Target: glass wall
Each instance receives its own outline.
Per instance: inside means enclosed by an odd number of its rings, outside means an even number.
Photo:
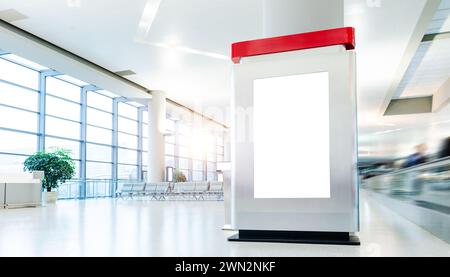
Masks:
[[[3,55],[0,61],[0,161],[0,171],[9,172],[22,171],[23,167],[23,161],[30,155],[38,150],[38,119],[39,111],[38,107],[39,91],[39,74],[37,70],[28,66],[20,65],[12,60],[10,55]]]
[[[63,148],[71,151],[71,156],[76,165],[76,177],[59,188],[60,198],[77,198],[113,196],[117,182],[124,180],[140,181],[144,180],[148,170],[148,131],[149,127],[147,107],[135,102],[130,101],[111,92],[99,89],[91,85],[67,75],[62,74],[12,54],[0,55],[0,172],[19,172],[23,170],[23,161],[36,151]],[[223,159],[223,135],[206,131],[196,132],[190,123],[180,120],[166,119],[166,165],[182,170],[189,180],[217,180],[216,162]]]
[[[222,127],[211,129],[200,127],[196,127],[194,123],[188,119],[174,119],[170,118],[166,120],[166,129],[167,135],[165,139],[166,165],[179,170],[184,173],[188,180],[193,181],[217,181],[217,162],[223,161],[224,157],[224,130]]]

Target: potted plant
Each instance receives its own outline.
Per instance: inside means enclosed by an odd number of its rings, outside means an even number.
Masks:
[[[173,178],[174,182],[186,182],[187,180],[187,179],[185,175],[182,171],[178,170],[174,170],[173,174]]]
[[[51,190],[58,188],[60,184],[72,178],[75,174],[75,165],[70,156],[70,151],[62,149],[57,149],[50,152],[40,151],[27,158],[24,163],[24,170],[29,171],[44,171],[44,176],[42,180],[42,186],[45,191],[45,203],[55,203],[58,197],[58,192]]]

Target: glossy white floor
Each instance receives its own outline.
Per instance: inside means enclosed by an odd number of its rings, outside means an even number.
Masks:
[[[359,235],[362,242],[361,246],[340,246],[318,245],[229,242],[225,239],[233,233],[220,230],[223,220],[223,208],[221,202],[157,202],[133,200],[113,200],[109,199],[78,201],[59,201],[56,205],[39,208],[4,210],[0,210],[0,256],[450,256],[450,245],[440,240],[421,228],[381,206],[362,192],[361,207],[361,219],[362,229]]]

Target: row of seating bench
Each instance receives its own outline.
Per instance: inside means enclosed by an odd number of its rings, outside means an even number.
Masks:
[[[121,186],[116,193],[116,196],[122,198],[148,197],[152,200],[212,200],[210,199],[219,200],[223,198],[223,183],[215,181],[205,181],[201,182],[181,182],[177,183],[171,182],[141,183],[128,183]]]

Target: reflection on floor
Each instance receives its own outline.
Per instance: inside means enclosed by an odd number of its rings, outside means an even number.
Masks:
[[[0,210],[0,256],[450,256],[450,245],[440,240],[421,228],[381,206],[362,192],[361,207],[361,246],[342,246],[229,242],[225,239],[234,233],[220,230],[223,223],[223,202],[165,202],[130,200],[115,200],[107,199],[80,201],[59,201],[56,205],[39,208],[8,210]]]

